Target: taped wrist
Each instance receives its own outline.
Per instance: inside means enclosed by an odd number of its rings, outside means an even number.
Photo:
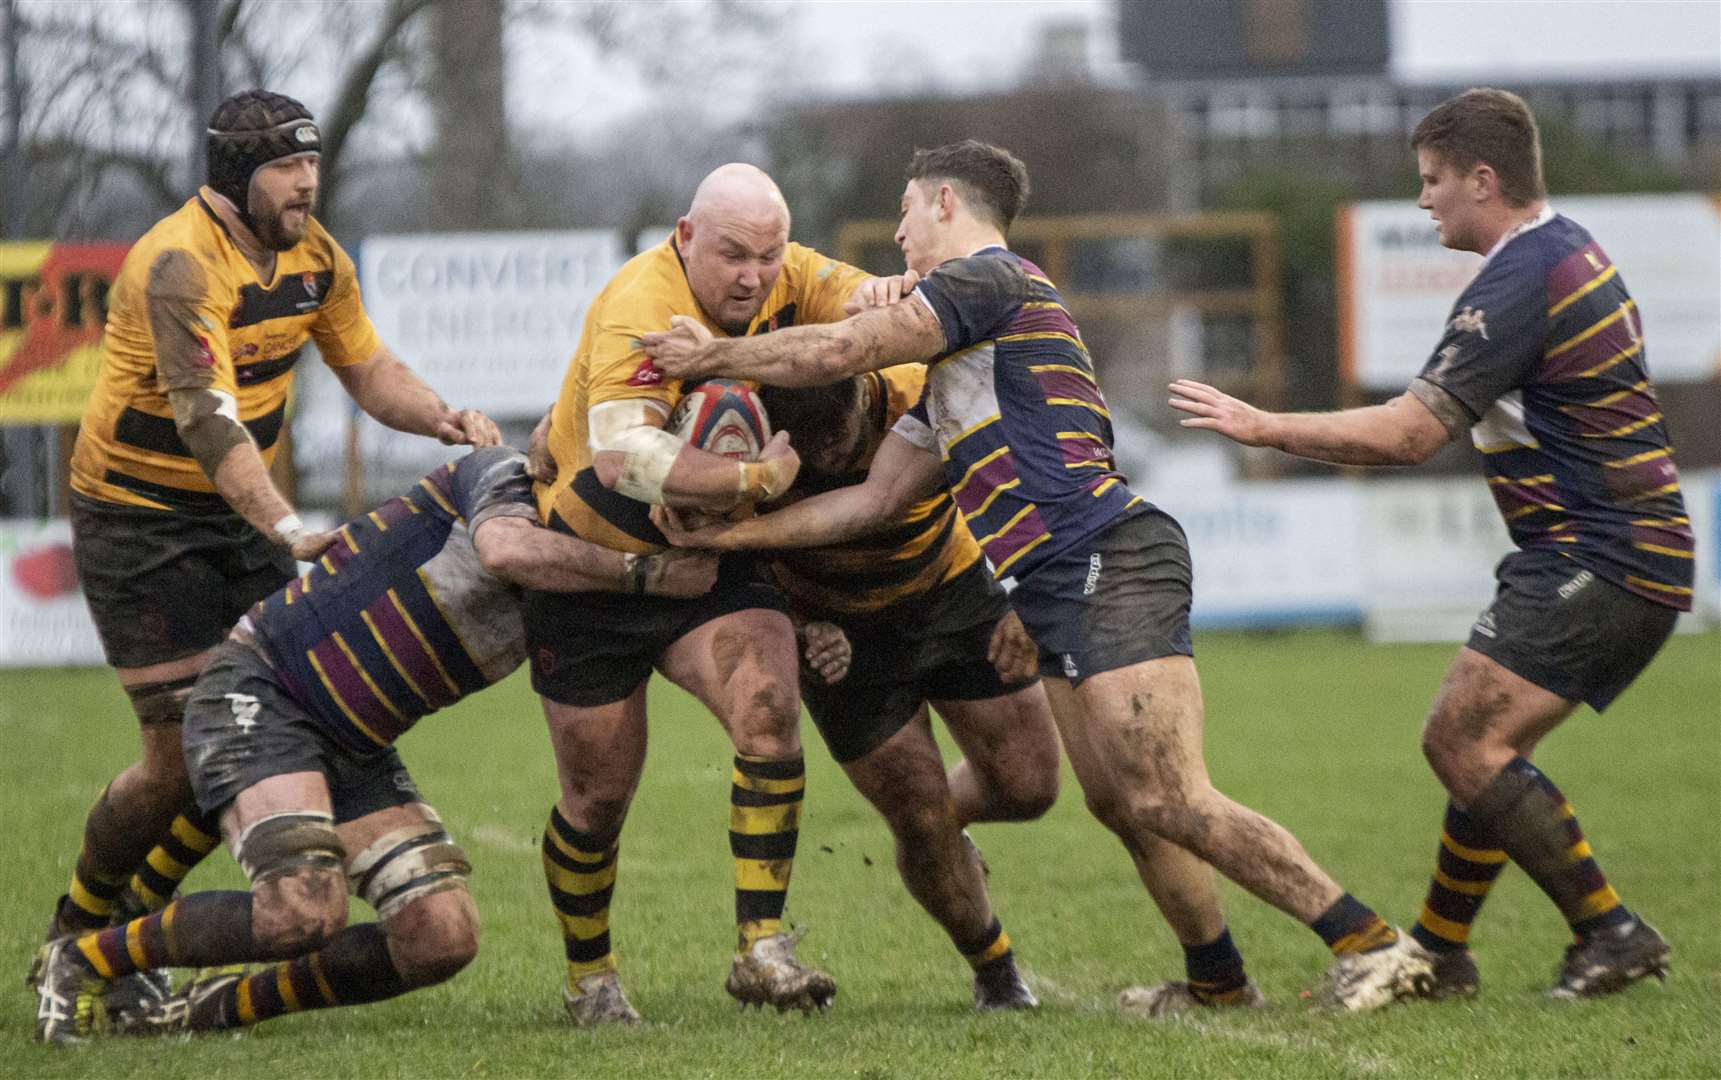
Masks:
[[[272,538],[282,546],[290,548],[301,539],[310,533],[296,513],[289,513],[275,522],[271,529]]]
[[[778,460],[740,463],[740,474],[738,484],[738,493],[743,500],[768,501],[782,494],[788,485],[783,482],[784,464]]]
[[[249,825],[240,835],[235,844],[235,856],[253,885],[304,868],[320,870],[339,870],[344,862],[346,853],[330,814],[312,811],[295,811],[269,815]]]
[[[623,467],[613,489],[621,494],[647,503],[660,504],[664,501],[664,484],[684,444],[672,434],[660,428],[647,426],[636,426],[614,433],[605,449],[623,453]]]
[[[655,574],[656,566],[654,560],[658,557],[629,553],[623,555],[624,578],[627,589],[634,595],[645,595]]]
[[[387,920],[420,897],[452,889],[464,889],[471,873],[471,866],[463,850],[454,842],[433,813],[430,819],[384,834],[355,858],[348,872],[349,885],[354,895],[361,897],[375,909],[380,920]]]

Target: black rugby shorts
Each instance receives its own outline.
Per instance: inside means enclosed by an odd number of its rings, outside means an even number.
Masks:
[[[999,697],[1032,685],[1036,679],[1006,684],[986,657],[993,630],[1008,609],[1008,601],[982,561],[977,559],[966,571],[927,592],[866,615],[805,614],[842,627],[854,650],[848,674],[835,685],[826,685],[820,675],[803,667],[800,675],[803,700],[835,760],[845,764],[866,756],[904,727],[926,701],[975,701]]]
[[[125,506],[89,499],[73,493],[70,505],[75,567],[109,664],[121,668],[144,667],[190,656],[221,643],[240,617],[252,606],[292,580],[297,568],[290,555],[235,514],[197,515]]]

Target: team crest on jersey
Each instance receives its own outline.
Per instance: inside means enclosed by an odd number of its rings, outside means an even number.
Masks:
[[[1453,315],[1448,327],[1455,332],[1473,332],[1479,334],[1483,340],[1489,340],[1484,318],[1484,311],[1467,306]]]
[[[301,275],[301,283],[307,297],[314,302],[318,299],[319,291],[319,285],[315,274],[311,272],[306,272]]]

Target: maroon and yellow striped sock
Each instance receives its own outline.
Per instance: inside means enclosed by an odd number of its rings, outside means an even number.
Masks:
[[[971,946],[959,946],[959,950],[974,970],[978,971],[992,964],[1001,962],[1012,957],[1011,941],[998,918],[994,917],[981,937]]]
[[[1436,863],[1423,909],[1410,933],[1424,947],[1435,952],[1450,952],[1466,948],[1473,923],[1489,891],[1508,861],[1507,852],[1491,845],[1475,821],[1454,803],[1448,802]]]
[[[1242,957],[1227,927],[1213,940],[1203,944],[1183,946],[1187,982],[1192,997],[1204,1004],[1228,1005],[1239,1003],[1247,992],[1248,981]]]
[[[1627,923],[1632,917],[1598,865],[1568,800],[1546,775],[1522,756],[1513,758],[1469,807],[1469,812],[1483,831],[1518,864],[1557,906],[1577,937]]]
[[[160,911],[112,927],[83,934],[75,940],[73,953],[96,974],[106,979],[158,967],[191,967],[257,960],[251,934],[251,893],[234,891],[200,892],[172,902]]]
[[[1397,931],[1383,920],[1371,909],[1346,892],[1311,923],[1310,927],[1319,935],[1335,955],[1366,952],[1393,944],[1397,939]]]
[[[398,973],[389,954],[385,931],[374,922],[344,928],[321,950],[277,964],[236,981],[219,994],[200,1000],[190,1022],[191,1030],[213,1030],[248,1026],[286,1014],[332,1007],[366,1004],[391,998],[411,989]]]

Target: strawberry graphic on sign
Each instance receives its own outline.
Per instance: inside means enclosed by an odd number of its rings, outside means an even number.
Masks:
[[[12,559],[11,572],[14,583],[31,598],[45,602],[78,590],[78,584],[71,546],[61,543],[51,543],[46,546],[18,554]]]

